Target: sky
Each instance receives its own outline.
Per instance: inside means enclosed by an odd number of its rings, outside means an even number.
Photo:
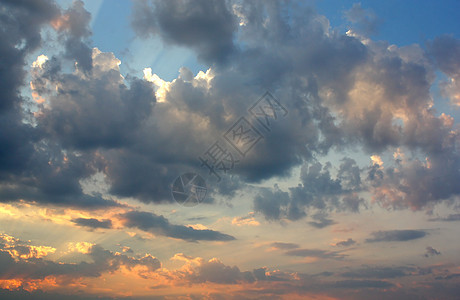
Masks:
[[[2,0],[0,6],[0,299],[426,299],[456,299],[460,293],[460,69],[460,3],[456,1],[280,1],[204,0],[140,1]]]

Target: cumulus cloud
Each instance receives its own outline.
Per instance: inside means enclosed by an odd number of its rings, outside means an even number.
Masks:
[[[66,276],[70,279],[76,279],[80,277],[100,277],[102,273],[116,271],[122,266],[131,269],[138,265],[144,266],[148,271],[153,272],[161,267],[161,263],[154,257],[148,254],[139,259],[106,250],[98,245],[90,245],[86,253],[93,262],[81,262],[76,264],[56,262],[45,259],[41,256],[37,255],[25,256],[23,254],[16,256],[13,248],[22,246],[33,249],[33,246],[25,245],[20,241],[14,238],[12,243],[11,237],[8,244],[0,244],[0,259],[2,266],[0,273],[0,278],[4,280],[11,279],[19,279],[23,280],[34,279],[43,279],[49,276]]]
[[[428,43],[429,48],[429,52],[435,61],[440,70],[448,76],[448,80],[441,83],[441,90],[444,96],[450,99],[450,100],[453,105],[460,106],[460,40],[448,35],[442,35],[444,36],[437,37]]]
[[[368,36],[377,32],[378,25],[382,22],[373,11],[369,9],[364,9],[360,3],[354,3],[352,7],[349,10],[345,11],[345,18],[353,24],[353,28],[356,33],[366,36]]]
[[[185,265],[174,273],[173,271],[174,276],[178,276],[178,280],[186,280],[191,283],[204,283],[208,282],[222,284],[231,284],[252,283],[258,281],[286,281],[294,278],[293,274],[276,271],[270,271],[265,267],[255,269],[251,271],[242,271],[236,266],[230,266],[226,265],[216,258],[205,260],[200,257],[195,257],[197,258],[187,256],[182,253],[177,253],[171,260],[177,260],[184,261]]]
[[[308,223],[317,228],[322,228],[336,223],[331,219],[327,219],[327,214],[330,210],[359,212],[360,208],[365,207],[365,201],[357,193],[363,189],[361,178],[361,170],[353,159],[349,158],[344,158],[335,177],[331,173],[332,165],[329,163],[322,164],[318,162],[304,164],[301,169],[300,179],[302,183],[295,187],[289,188],[289,192],[282,191],[277,185],[272,189],[263,189],[254,199],[254,210],[264,215],[267,220],[277,220],[285,218],[292,220],[297,220],[306,217],[308,212],[318,211],[311,216],[313,220]]]
[[[142,36],[157,35],[161,36],[166,42],[182,46],[192,47],[196,49],[199,57],[210,63],[223,61],[237,48],[233,43],[234,34],[236,30],[236,22],[235,17],[231,12],[227,6],[227,2],[219,0],[205,1],[174,0],[166,2],[160,1],[141,1],[134,4],[132,19],[132,24],[135,31]]]
[[[222,1],[204,1],[140,2],[134,4],[133,25],[139,35],[159,34],[166,42],[194,48],[212,67],[195,76],[183,67],[177,79],[166,82],[149,70],[141,80],[129,74],[122,77],[119,68],[120,61],[111,53],[104,53],[90,46],[89,14],[78,0],[65,12],[56,8],[36,25],[51,23],[64,48],[33,67],[32,86],[41,103],[32,119],[38,126],[33,127],[21,123],[18,108],[1,122],[18,125],[4,135],[4,167],[2,200],[22,199],[81,205],[117,205],[111,200],[82,193],[79,181],[99,172],[104,173],[111,195],[135,198],[144,202],[170,202],[170,184],[184,169],[201,168],[197,158],[227,131],[238,118],[245,115],[252,101],[256,101],[264,90],[271,89],[289,113],[287,117],[273,122],[269,131],[261,127],[263,138],[232,171],[234,176],[211,191],[212,201],[219,194],[233,196],[244,184],[278,176],[288,176],[293,167],[304,164],[299,185],[285,192],[278,189],[261,191],[254,201],[254,209],[270,220],[288,219],[298,220],[315,210],[345,210],[357,212],[367,206],[361,192],[369,191],[376,202],[388,207],[423,209],[460,194],[455,182],[459,177],[459,157],[455,150],[457,136],[452,117],[445,114],[437,115],[431,108],[430,86],[434,81],[434,67],[424,50],[417,46],[397,47],[331,32],[327,20],[310,9],[298,8],[291,17],[281,13],[292,4],[269,2],[232,4]],[[358,145],[366,153],[378,155],[397,147],[411,151],[416,150],[426,156],[426,162],[413,155],[396,162],[397,166],[372,171],[361,167],[351,158],[344,158],[336,173],[330,164],[313,160],[335,150],[348,150]],[[451,37],[434,41],[430,51],[436,58],[445,44],[456,43]],[[351,20],[368,19],[369,13],[355,5],[349,13]],[[4,91],[21,86],[23,78],[22,55],[18,80]],[[27,7],[3,4],[14,12],[27,13]],[[449,74],[453,74],[447,63],[439,61],[436,65]],[[59,179],[61,184],[51,187],[51,176]],[[72,73],[64,64],[78,62]],[[312,220],[312,225],[324,226],[327,222]],[[231,64],[211,64],[231,58]],[[13,24],[20,22],[18,18],[4,19]],[[244,43],[245,47],[236,50],[236,43]],[[447,55],[455,60],[455,50]],[[237,20],[244,20],[243,25],[237,27]]]
[[[366,239],[366,242],[401,242],[413,240],[425,237],[427,234],[427,232],[422,230],[391,230],[387,231],[378,231],[371,234],[374,237]]]
[[[178,77],[166,82],[146,66],[143,78],[121,73],[119,60],[113,53],[100,51],[91,44],[90,16],[81,1],[76,1],[65,11],[49,0],[32,1],[3,1],[0,5],[0,54],[2,60],[0,82],[0,202],[23,201],[89,209],[121,206],[115,197],[128,197],[147,203],[171,202],[171,182],[185,170],[206,171],[197,160],[217,139],[232,149],[222,136],[241,116],[247,117],[263,136],[245,157],[239,157],[232,174],[211,190],[209,204],[221,196],[235,197],[248,184],[290,175],[295,167],[302,166],[298,184],[284,190],[278,186],[259,189],[254,198],[254,211],[270,221],[307,219],[306,223],[321,229],[334,224],[333,212],[359,212],[373,203],[392,209],[429,210],[440,203],[457,201],[460,190],[460,157],[458,151],[459,132],[453,116],[435,110],[432,89],[438,69],[449,78],[439,87],[455,106],[459,103],[459,40],[452,36],[441,36],[427,43],[427,50],[417,45],[400,47],[367,38],[376,32],[379,22],[375,14],[356,3],[345,15],[353,26],[346,35],[331,29],[328,20],[309,7],[291,2],[261,1],[140,1],[133,4],[132,26],[139,37],[157,36],[167,44],[194,49],[207,68],[196,74],[182,67]],[[92,244],[74,245],[91,261],[74,264],[53,262],[46,259],[54,248],[2,243],[0,261],[18,275],[39,278],[56,275],[98,276],[104,272],[141,265],[152,271],[160,267],[159,261],[150,256],[134,258],[114,253]],[[117,227],[121,219],[126,227],[187,241],[231,241],[235,237],[217,231],[173,224],[163,216],[136,210],[118,214],[113,220],[104,216],[68,218],[74,224],[92,229]],[[181,274],[194,283],[237,284],[289,278],[288,288],[298,292],[314,286],[299,278],[261,268],[246,272],[215,259],[192,260],[195,265]],[[333,289],[381,289],[389,293],[400,287],[392,282],[372,279],[394,279],[411,270],[403,268],[367,267],[342,274],[353,279],[318,285]],[[269,129],[259,125],[247,109],[268,89],[289,112],[285,117],[272,121]],[[337,260],[346,257],[342,252],[300,248],[298,244],[277,242],[270,245],[290,256]],[[424,238],[428,233],[423,230],[391,230],[373,232],[366,242],[400,242]],[[109,191],[103,194],[84,192],[82,182],[96,174],[102,175]],[[367,167],[347,156],[349,152],[372,157],[372,164]],[[233,220],[236,225],[257,225],[254,213]],[[326,161],[338,151],[345,156],[338,164]],[[459,216],[452,214],[432,221],[455,221]],[[356,242],[350,238],[335,244],[346,248]],[[426,255],[437,255],[438,250],[428,247]],[[40,49],[48,53],[37,52],[44,41],[52,46]],[[33,93],[30,100],[25,93],[29,85]],[[440,278],[455,280],[455,273]]]

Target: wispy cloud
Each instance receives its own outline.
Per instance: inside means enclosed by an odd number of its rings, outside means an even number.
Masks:
[[[139,211],[131,211],[120,215],[120,217],[124,223],[124,226],[136,228],[149,232],[162,235],[169,237],[191,241],[228,241],[235,240],[234,236],[207,229],[198,230],[188,226],[176,225],[170,223],[165,217],[156,215],[152,213]]]
[[[374,242],[401,242],[413,240],[425,237],[427,234],[427,232],[422,230],[390,230],[388,231],[379,231],[371,233],[372,237],[365,240],[369,243]]]

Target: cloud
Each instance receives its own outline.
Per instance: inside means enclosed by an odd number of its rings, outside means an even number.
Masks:
[[[0,279],[19,279],[23,280],[34,279],[43,279],[49,276],[66,276],[70,279],[76,279],[80,277],[100,277],[102,273],[116,271],[122,266],[131,269],[139,265],[144,266],[147,271],[153,272],[161,267],[161,263],[154,257],[148,254],[139,259],[116,253],[104,249],[98,245],[90,245],[84,253],[93,261],[91,262],[81,262],[76,264],[57,262],[43,259],[41,255],[24,256],[24,253],[14,257],[14,248],[19,247],[27,247],[34,249],[32,246],[25,245],[19,240],[10,238],[9,243],[13,242],[13,247],[10,245],[0,244],[0,260],[2,267],[0,274]]]
[[[250,226],[258,226],[261,224],[255,219],[254,215],[254,212],[250,212],[245,216],[232,218],[232,225],[241,226],[245,226],[243,225]]]
[[[142,79],[120,74],[119,61],[113,54],[90,46],[89,14],[78,0],[66,11],[57,10],[39,23],[53,25],[64,52],[46,53],[49,60],[31,70],[33,90],[43,101],[32,118],[37,127],[21,124],[18,109],[0,124],[16,124],[4,138],[4,154],[3,201],[23,199],[85,206],[92,202],[102,206],[116,204],[107,199],[82,193],[80,182],[98,172],[104,173],[112,196],[131,197],[147,203],[171,202],[170,183],[186,169],[200,168],[197,159],[216,140],[240,117],[248,113],[248,99],[259,99],[262,90],[271,89],[289,113],[286,118],[274,121],[269,131],[263,130],[264,137],[232,172],[234,177],[211,191],[214,199],[219,194],[232,196],[247,183],[288,175],[292,168],[303,164],[301,185],[287,190],[262,191],[254,200],[255,210],[271,220],[304,218],[312,210],[344,210],[356,212],[367,206],[361,192],[369,191],[378,204],[400,208],[422,209],[460,194],[456,184],[460,160],[454,149],[457,134],[450,115],[435,115],[430,108],[430,87],[433,82],[433,66],[422,48],[415,46],[398,48],[361,40],[357,37],[331,33],[327,19],[308,8],[292,8],[289,3],[261,2],[257,5],[245,2],[235,5],[221,1],[204,1],[140,2],[134,4],[133,25],[139,35],[159,34],[166,42],[195,49],[212,67],[194,76],[183,67],[177,79],[166,82],[150,72]],[[398,146],[426,154],[431,167],[413,157],[399,163],[397,173],[393,168],[381,169],[382,177],[366,177],[365,171],[352,158],[344,158],[335,173],[333,166],[313,160],[337,149],[348,150],[357,145],[364,151],[376,155]],[[348,13],[353,20],[370,17],[358,4]],[[13,86],[20,87],[25,73],[21,69],[19,80]],[[453,41],[434,42],[432,49]],[[281,13],[287,10],[297,12],[289,17]],[[55,187],[48,178],[61,181]],[[229,64],[212,64],[229,59]],[[447,73],[446,63],[438,63]],[[15,66],[22,69],[24,59]],[[69,161],[66,167],[60,159]],[[279,195],[282,201],[273,201]]]
[[[315,249],[292,249],[294,250],[289,250],[285,252],[285,254],[291,256],[310,257],[322,259],[333,259],[340,260],[346,257],[346,255],[339,253],[341,252],[335,251],[330,251]]]
[[[333,245],[335,246],[342,247],[346,247],[356,244],[356,240],[355,242],[352,238],[348,238],[348,239],[343,241],[337,242],[337,243]]]
[[[417,230],[391,230],[389,231],[383,231],[373,232],[372,235],[374,237],[366,239],[366,242],[394,242],[392,241],[400,242],[412,240],[422,238],[427,235],[427,231]]]
[[[204,1],[175,0],[166,2],[160,1],[144,1],[135,3],[133,9],[132,21],[133,29],[141,36],[158,35],[168,43],[189,47],[196,49],[199,57],[211,63],[224,61],[237,48],[233,43],[234,34],[236,30],[236,22],[235,17],[231,12],[227,6],[227,2],[218,0]]]
[[[132,77],[128,82],[129,88],[120,73],[119,66],[120,61],[111,53],[104,53],[94,47],[91,54],[92,60],[91,67],[95,69],[89,75],[52,73],[53,67],[49,61],[45,63],[43,70],[39,72],[33,82],[35,87],[43,87],[42,95],[49,101],[49,105],[43,107],[38,117],[39,128],[62,143],[64,147],[72,149],[93,149],[98,147],[113,148],[129,144],[139,126],[149,115],[151,108],[156,101],[152,88],[149,83]],[[57,91],[45,90],[47,85],[58,86]]]
[[[438,37],[428,43],[429,51],[435,62],[442,72],[443,72],[448,76],[447,80],[441,82],[440,87],[443,96],[449,98],[452,105],[460,106],[460,70],[459,72],[460,64],[460,40],[456,39],[452,36],[446,35]]]
[[[297,244],[293,243],[275,242],[271,244],[271,248],[272,247],[276,249],[283,250],[295,249],[301,247]]]
[[[337,288],[357,289],[364,288],[373,288],[386,289],[395,286],[394,284],[386,281],[374,280],[345,280],[341,281],[337,281],[333,286]]]
[[[91,48],[88,45],[91,34],[89,26],[91,15],[84,7],[84,2],[80,0],[73,1],[73,2],[71,7],[65,11],[57,18],[52,21],[51,25],[61,34],[59,38],[61,39],[66,51],[64,55],[67,58],[75,61],[79,69],[87,72],[91,70],[92,66]]]
[[[397,278],[411,275],[411,271],[413,271],[413,268],[405,267],[386,267],[372,266],[368,266],[361,269],[355,269],[351,271],[341,273],[340,275],[344,277],[361,278],[369,278],[386,279]]]
[[[430,218],[429,221],[435,221],[440,222],[438,221],[445,222],[449,222],[460,221],[460,214],[450,214],[445,217],[442,217]]]
[[[361,3],[354,3],[352,7],[344,13],[346,19],[354,25],[354,31],[362,35],[368,36],[376,33],[377,29],[381,22],[381,21],[373,11],[369,9],[362,8]]]
[[[109,300],[114,299],[111,297],[107,297],[84,295],[71,295],[64,293],[47,292],[39,290],[29,291],[21,289],[22,290],[16,290],[0,289],[0,297],[5,300],[28,300],[32,299],[37,300],[59,300],[64,298],[70,300]],[[125,297],[120,299],[126,299]]]
[[[251,273],[242,273],[237,266],[230,267],[225,265],[217,259],[211,259],[211,260],[202,262],[195,268],[195,272],[187,277],[192,282],[211,282],[225,284],[234,284],[238,281],[247,280],[254,280]]]
[[[361,178],[361,170],[353,159],[347,158],[343,158],[336,177],[332,176],[331,171],[332,165],[329,163],[321,164],[320,162],[308,163],[304,163],[301,169],[300,179],[301,183],[296,187],[289,188],[289,192],[282,191],[277,185],[272,189],[261,189],[254,199],[254,210],[264,215],[267,220],[279,220],[285,218],[291,220],[297,220],[306,217],[308,211],[319,211],[311,216],[315,220],[308,223],[317,228],[323,228],[336,222],[327,218],[327,212],[331,210],[359,212],[360,207],[365,207],[365,201],[356,194],[363,189]]]
[[[426,253],[423,255],[428,258],[429,257],[440,255],[442,255],[440,254],[442,253],[437,250],[430,246],[426,247]]]
[[[171,224],[165,217],[156,215],[148,212],[135,211],[131,211],[120,215],[125,227],[132,227],[156,234],[163,235],[169,237],[190,241],[198,241],[202,240],[207,241],[227,241],[236,240],[233,236],[207,229],[198,230],[188,226],[176,225]]]
[[[325,214],[323,213],[321,213],[313,215],[313,219],[316,221],[311,221],[307,223],[314,227],[319,229],[324,228],[331,225],[335,224],[336,222],[331,219],[327,219]]]
[[[103,228],[107,229],[112,228],[112,224],[111,220],[108,219],[104,220],[100,220],[93,218],[77,218],[70,221],[80,226],[88,227],[94,229],[99,228]]]
[[[242,271],[236,266],[230,266],[226,265],[216,258],[205,260],[200,257],[190,257],[178,252],[172,259],[184,261],[187,263],[181,268],[172,274],[176,275],[178,281],[185,280],[191,283],[203,283],[208,282],[222,284],[231,284],[252,283],[256,281],[286,281],[293,278],[292,274],[275,271],[270,271],[265,267],[255,269],[252,271]]]

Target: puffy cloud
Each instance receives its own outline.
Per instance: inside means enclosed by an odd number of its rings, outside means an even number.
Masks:
[[[265,267],[255,269],[251,271],[242,271],[236,266],[230,266],[226,265],[216,258],[205,260],[200,257],[190,257],[178,252],[172,259],[184,261],[185,265],[176,271],[172,272],[178,281],[185,280],[191,283],[204,283],[231,284],[253,283],[257,281],[285,281],[294,278],[293,274],[286,273],[278,271],[270,271]]]
[[[168,43],[195,48],[198,52],[198,56],[211,63],[216,62],[221,62],[227,58],[237,48],[233,43],[234,33],[236,29],[236,22],[235,17],[228,8],[226,1],[217,0],[207,1],[174,0],[166,2],[160,1],[146,1],[136,2],[133,9],[132,22],[134,30],[142,36],[159,35]]]
[[[354,3],[351,9],[345,11],[345,18],[357,27],[353,30],[357,32],[357,33],[366,36],[376,33],[378,26],[381,22],[374,12],[368,9],[364,9],[360,3]]]
[[[44,133],[32,124],[36,121],[30,121],[32,116],[21,108],[26,102],[19,92],[20,87],[24,82],[25,72],[24,68],[26,56],[38,47],[41,42],[40,30],[44,26],[55,21],[60,15],[60,9],[50,1],[28,1],[24,2],[2,2],[1,7],[2,21],[2,43],[0,51],[8,64],[0,70],[0,76],[4,85],[2,99],[0,121],[0,127],[7,130],[2,130],[0,137],[2,148],[0,152],[0,184],[1,188],[0,201],[16,201],[20,199],[43,202],[64,203],[70,206],[79,206],[94,207],[119,205],[115,202],[98,196],[87,195],[82,193],[79,181],[93,172],[94,168],[90,165],[91,158],[86,155],[65,154],[57,144],[48,140],[42,140]],[[55,60],[51,60],[42,64],[37,64],[35,68],[44,72],[45,65],[54,66]],[[33,86],[36,93],[41,92],[43,88],[39,82],[34,82]],[[7,28],[17,28],[12,31]]]
[[[40,100],[39,111],[31,118],[36,127],[20,123],[22,112],[17,108],[0,120],[10,130],[2,136],[1,173],[3,201],[22,199],[81,205],[117,205],[113,201],[83,193],[79,182],[99,171],[106,176],[110,193],[116,196],[132,197],[145,202],[170,202],[169,184],[186,169],[199,168],[197,158],[235,122],[241,116],[248,114],[249,101],[259,99],[261,90],[271,89],[289,113],[287,117],[274,122],[269,131],[262,129],[264,137],[233,170],[234,178],[210,192],[233,196],[246,182],[256,182],[276,176],[287,176],[293,167],[304,164],[300,185],[285,192],[277,190],[264,191],[255,199],[254,208],[271,220],[304,218],[309,210],[347,210],[356,212],[367,204],[360,193],[367,187],[376,202],[388,207],[422,209],[452,198],[460,193],[454,182],[459,178],[458,155],[455,151],[458,135],[450,115],[435,115],[430,89],[434,81],[434,67],[424,50],[417,46],[398,47],[379,42],[364,42],[358,38],[330,31],[327,19],[310,9],[279,2],[242,2],[235,5],[222,1],[203,1],[139,2],[134,5],[133,26],[140,35],[158,34],[167,42],[193,48],[210,64],[231,58],[231,64],[217,64],[195,76],[183,67],[177,79],[167,82],[147,70],[143,80],[119,74],[120,60],[89,46],[89,15],[79,0],[63,12],[45,0],[36,4],[38,8],[47,7],[47,14],[23,19],[21,14],[33,14],[28,5],[2,4],[14,14],[2,21],[7,25],[29,20],[30,28],[4,40],[12,52],[23,36],[32,38],[25,49],[35,49],[40,38],[39,25],[52,23],[65,50],[35,64],[32,73],[32,85]],[[378,169],[373,173],[384,176],[364,179],[361,168],[350,158],[343,159],[336,176],[332,174],[330,165],[312,160],[335,150],[349,150],[357,146],[377,157],[396,147],[426,156],[430,164],[419,162],[417,154],[411,155],[397,168]],[[452,37],[441,37],[430,44],[430,52],[439,68],[452,77],[455,72],[447,60],[456,61],[456,46],[442,59],[443,50],[456,43]],[[10,70],[18,70],[14,83],[4,89],[10,93],[5,103],[16,97],[24,76],[24,54]],[[373,21],[370,13],[356,5],[347,13],[351,21]],[[77,67],[71,74],[62,64],[77,61]],[[53,187],[48,178],[60,179],[59,184]],[[243,20],[244,26],[237,26],[237,19]],[[162,99],[157,104],[155,94]],[[245,46],[237,50],[237,43]]]
[[[2,269],[0,273],[1,280],[10,279],[18,279],[22,280],[37,279],[44,279],[50,276],[66,276],[70,279],[76,279],[80,277],[100,277],[102,273],[116,271],[122,266],[131,269],[139,265],[144,266],[148,271],[153,272],[161,267],[161,263],[155,258],[148,254],[139,259],[116,253],[103,249],[101,246],[87,243],[77,243],[70,248],[75,249],[87,255],[93,262],[81,262],[76,264],[57,262],[46,260],[42,257],[57,250],[49,247],[27,245],[16,239],[8,237],[8,244],[0,244],[0,260],[2,264]],[[27,254],[23,251],[18,253],[18,247],[27,248],[31,251]],[[36,250],[41,249],[41,251]]]
[[[449,98],[452,104],[458,106],[460,105],[460,40],[448,35],[444,35],[436,38],[428,44],[429,48],[429,52],[442,72],[443,72],[447,75],[449,79],[441,84],[441,90],[445,96]]]
[[[130,80],[128,88],[121,75],[118,67],[119,61],[110,53],[103,53],[94,47],[92,54],[94,70],[89,75],[77,74],[53,74],[49,69],[54,66],[45,63],[44,70],[37,75],[37,80],[32,82],[37,86],[47,84],[57,88],[42,94],[50,102],[39,113],[37,119],[40,129],[47,133],[49,137],[55,137],[65,148],[84,149],[101,147],[110,148],[128,144],[133,138],[139,126],[149,115],[151,108],[155,103],[155,98],[153,90],[149,84],[141,80],[134,78]]]
[[[141,259],[137,259],[118,254],[114,254],[95,245],[88,255],[95,261],[91,263],[82,262],[78,264],[56,263],[51,261],[39,259],[32,261],[14,261],[12,257],[8,254],[4,252],[0,252],[0,259],[5,267],[0,275],[2,279],[14,278],[25,279],[43,279],[50,276],[64,276],[75,279],[81,277],[100,277],[103,272],[112,272],[117,270],[122,266],[130,269],[138,265],[145,266],[149,271],[153,271],[161,267],[158,260],[148,255]]]
[[[236,281],[247,280],[251,280],[250,273],[244,274],[235,266],[231,267],[225,265],[217,259],[212,259],[210,260],[201,262],[199,266],[195,269],[195,273],[188,276],[188,279],[193,282],[210,282],[226,284],[233,284],[238,282]]]
[[[38,259],[46,256],[55,252],[57,249],[49,246],[38,246],[30,245],[30,242],[26,243],[9,235],[1,233],[0,236],[0,248],[11,256],[15,259],[31,259],[35,258]]]
[[[72,6],[52,21],[52,25],[57,31],[61,33],[60,37],[65,47],[65,57],[69,59],[74,60],[79,69],[87,72],[91,70],[92,66],[91,48],[88,45],[88,40],[91,35],[91,32],[89,28],[89,22],[91,18],[91,14],[84,8],[84,4],[81,0],[73,1]]]
[[[323,165],[319,162],[309,163],[305,163],[301,169],[300,179],[302,183],[295,187],[289,188],[289,192],[281,191],[277,185],[272,189],[263,189],[258,193],[254,199],[254,210],[261,213],[269,220],[277,220],[285,218],[292,220],[297,220],[306,216],[308,211],[313,211],[317,210],[318,212],[312,215],[313,220],[308,223],[317,228],[322,228],[336,223],[332,220],[327,218],[327,213],[331,210],[343,210],[355,212],[359,211],[360,207],[365,207],[365,201],[357,193],[363,189],[361,178],[361,170],[353,159],[349,158],[344,158],[335,177],[331,174],[332,165],[328,162]]]
[[[373,232],[372,235],[374,237],[366,239],[366,242],[400,242],[412,240],[422,238],[426,236],[428,232],[421,230],[390,230],[388,231],[381,231]]]
[[[135,211],[131,211],[120,215],[124,223],[124,226],[137,228],[142,230],[174,238],[190,241],[198,241],[202,240],[209,241],[227,241],[236,240],[233,236],[207,229],[195,229],[189,226],[176,225],[172,224],[165,218],[148,212]]]

